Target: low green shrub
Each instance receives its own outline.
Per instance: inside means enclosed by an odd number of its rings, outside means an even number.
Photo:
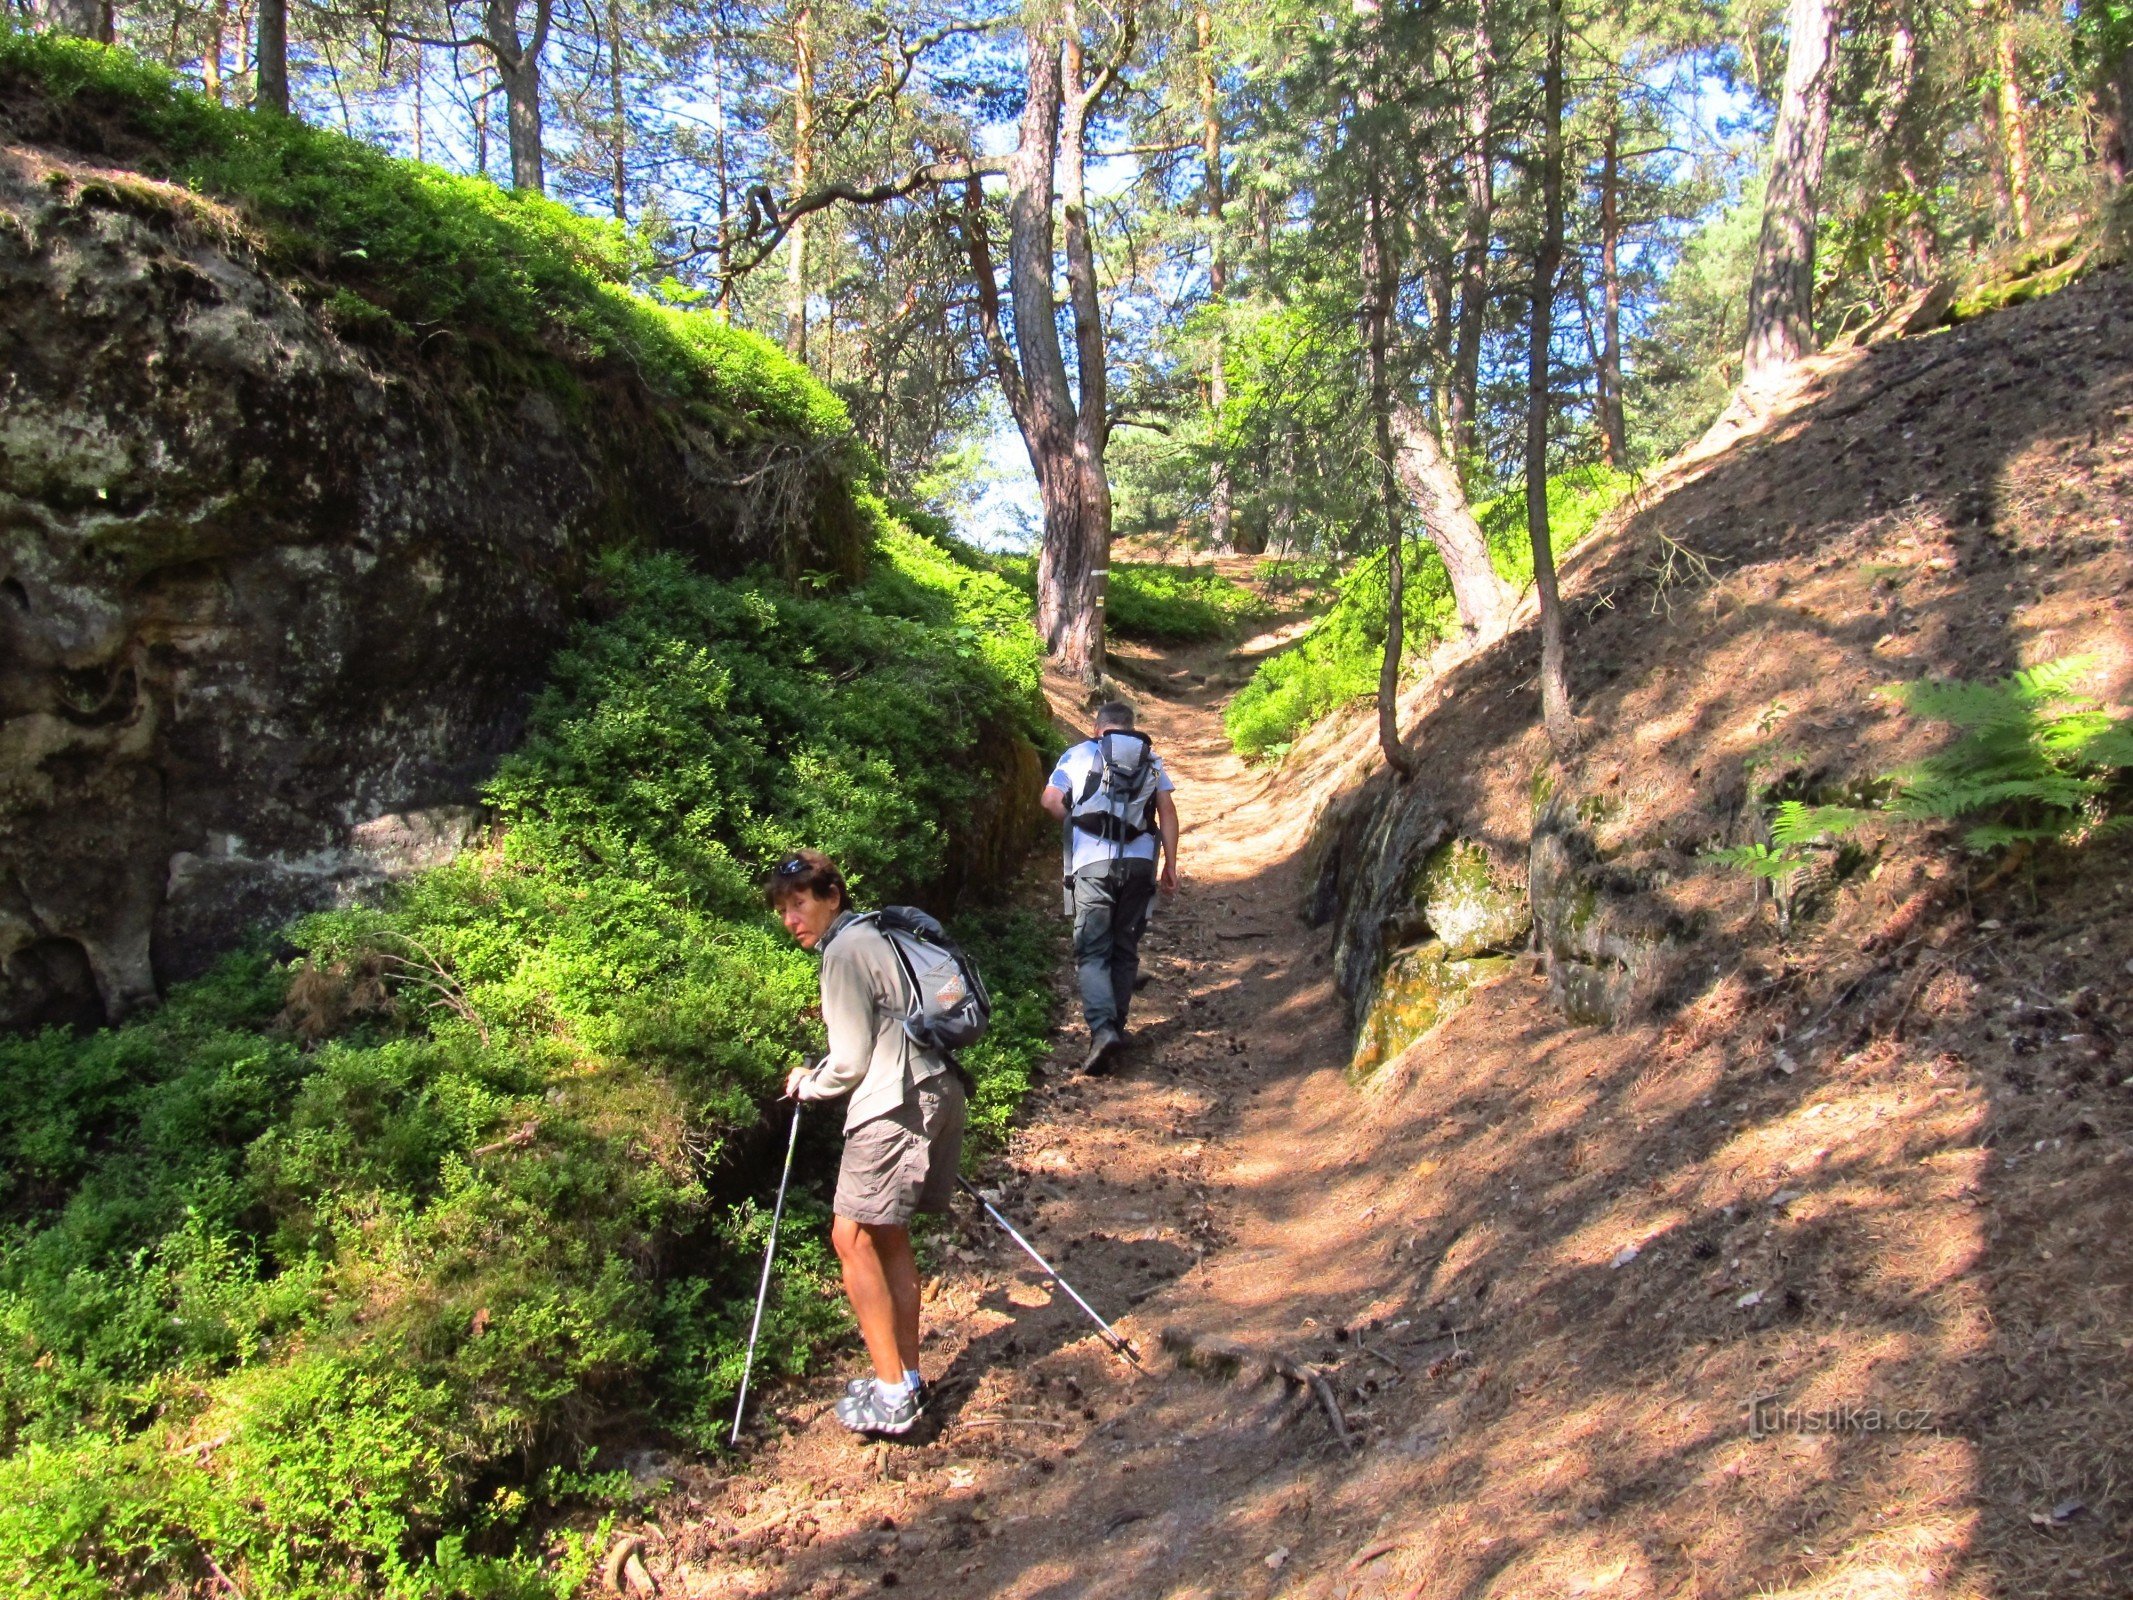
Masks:
[[[762,906],[756,887],[766,863],[803,840],[837,852],[865,896],[924,898],[960,845],[956,822],[991,781],[984,751],[1043,730],[1036,643],[1015,590],[879,514],[873,576],[835,599],[762,578],[715,582],[670,556],[612,558],[599,573],[608,619],[580,630],[487,794],[501,825],[488,846],[410,881],[384,905],[315,915],[176,991],[159,1011],[110,1031],[0,1040],[0,1587],[80,1598],[206,1584],[214,1563],[251,1597],[569,1594],[572,1555],[543,1534],[558,1502],[601,1489],[580,1471],[594,1422],[715,1445],[737,1380],[784,1114],[763,1112],[817,1036],[815,968]],[[994,1034],[965,1057],[977,1080],[974,1148],[1001,1137],[1051,1027],[1049,923],[995,912],[958,923],[999,995]],[[818,1197],[839,1136],[827,1113],[803,1124],[803,1190],[782,1245],[758,1375],[800,1372],[846,1327]]]
[[[1295,645],[1263,662],[1225,711],[1225,726],[1235,749],[1249,759],[1281,756],[1299,733],[1347,701],[1376,691],[1384,648],[1387,590],[1383,550],[1359,560],[1337,583],[1338,599]],[[1448,576],[1433,547],[1419,538],[1404,545],[1406,572],[1402,607],[1407,648],[1416,654],[1426,651],[1456,628],[1457,616]],[[1578,542],[1635,483],[1631,475],[1602,467],[1585,467],[1557,475],[1549,484],[1551,543],[1558,555]],[[1498,573],[1517,588],[1531,584],[1533,556],[1526,532],[1523,491],[1513,489],[1475,507]]]
[[[1232,636],[1243,622],[1264,612],[1264,603],[1255,592],[1212,569],[1173,564],[1114,561],[1109,570],[1106,598],[1106,626],[1119,637],[1152,643],[1206,642]],[[1036,591],[1034,558],[1029,556],[990,557],[992,568],[1033,601]]]

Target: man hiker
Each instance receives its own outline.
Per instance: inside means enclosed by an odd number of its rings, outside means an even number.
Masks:
[[[920,1286],[908,1228],[915,1212],[947,1212],[954,1192],[967,1109],[962,1083],[944,1056],[915,1042],[903,1026],[908,1013],[904,972],[886,934],[854,912],[841,871],[820,851],[802,849],[775,869],[768,887],[769,900],[798,944],[822,956],[820,988],[829,1049],[819,1066],[796,1069],[786,1081],[786,1095],[808,1103],[850,1096],[844,1119],[845,1143],[834,1195],[831,1240],[875,1376],[852,1381],[834,1410],[840,1423],[858,1433],[904,1434],[915,1424],[926,1399],[919,1363]]]
[[[1065,829],[1063,869],[1089,1047],[1083,1070],[1101,1073],[1125,1041],[1127,1016],[1138,975],[1140,941],[1158,888],[1165,898],[1176,893],[1179,827],[1170,778],[1147,737],[1135,730],[1131,706],[1112,701],[1097,710],[1093,737],[1065,751],[1050,777],[1040,803]]]

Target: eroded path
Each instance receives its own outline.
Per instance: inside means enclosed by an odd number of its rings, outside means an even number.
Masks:
[[[1355,1108],[1345,1077],[1346,1023],[1332,988],[1323,935],[1302,925],[1297,873],[1312,796],[1278,790],[1231,755],[1218,710],[1239,666],[1204,650],[1139,661],[1139,707],[1180,787],[1183,892],[1160,910],[1148,938],[1132,1048],[1114,1076],[1078,1077],[1079,1027],[1070,1017],[1055,1065],[994,1172],[1006,1209],[1090,1300],[1136,1338],[1147,1366],[1139,1373],[1102,1348],[1076,1310],[982,1220],[961,1217],[958,1241],[936,1250],[929,1285],[927,1364],[942,1393],[921,1443],[865,1447],[828,1415],[843,1372],[775,1402],[790,1427],[725,1480],[693,1474],[647,1539],[649,1563],[668,1591],[692,1595],[829,1596],[900,1584],[930,1595],[1140,1595],[1266,1591],[1324,1537],[1351,1542],[1369,1532],[1320,1502],[1319,1466],[1345,1454],[1316,1395],[1282,1379],[1224,1384],[1182,1371],[1163,1330],[1318,1356],[1352,1272],[1328,1252],[1313,1219],[1366,1208],[1343,1191],[1333,1125]]]

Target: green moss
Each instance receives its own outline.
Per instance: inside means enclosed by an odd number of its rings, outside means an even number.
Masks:
[[[1529,929],[1531,920],[1524,891],[1515,884],[1501,884],[1485,849],[1470,840],[1452,840],[1432,851],[1416,869],[1408,899],[1422,914],[1430,930],[1444,946],[1447,958],[1456,960],[1515,947]]]
[[[1351,1075],[1364,1080],[1391,1063],[1439,1023],[1466,1004],[1474,987],[1508,968],[1511,958],[1498,955],[1452,959],[1441,941],[1434,941],[1398,953],[1387,967],[1361,1025],[1350,1065]]]

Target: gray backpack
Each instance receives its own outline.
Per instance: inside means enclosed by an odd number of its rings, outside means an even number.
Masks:
[[[921,1046],[947,1054],[977,1042],[988,1030],[993,1003],[973,961],[947,934],[938,920],[922,910],[908,906],[889,906],[859,919],[873,923],[895,950],[907,982],[907,1014],[902,1025],[908,1036]]]

